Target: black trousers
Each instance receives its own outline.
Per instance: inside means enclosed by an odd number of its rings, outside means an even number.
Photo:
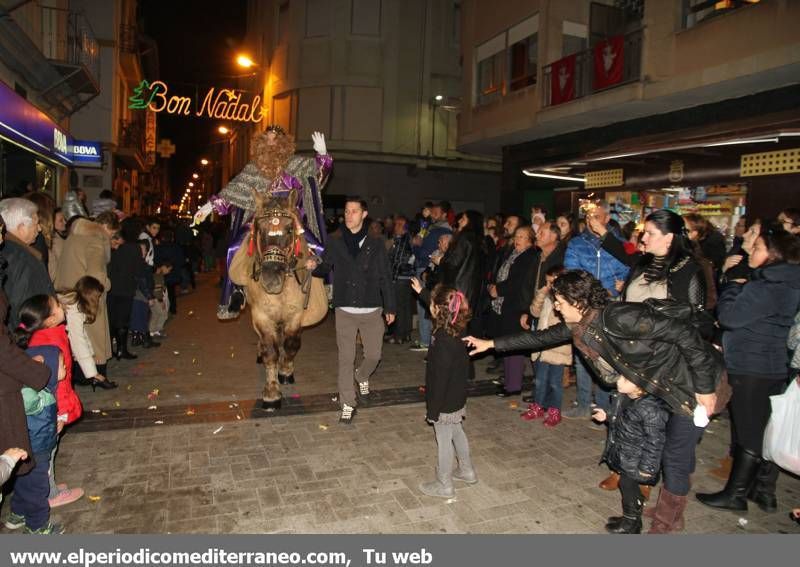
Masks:
[[[170,304],[169,310],[172,315],[177,313],[176,293],[176,289],[177,283],[172,283],[170,284],[166,284],[167,291]]]
[[[748,375],[729,374],[729,380],[732,390],[732,395],[730,403],[732,422],[735,429],[737,442],[742,447],[758,455],[762,453],[764,431],[771,414],[770,396],[780,394],[784,391],[787,381],[783,379],[771,379]]]
[[[667,423],[666,440],[662,457],[662,465],[663,485],[669,492],[677,496],[684,496],[688,494],[690,487],[690,476],[696,469],[695,449],[703,434],[704,429],[694,425],[692,416],[676,413],[672,413]]]
[[[395,321],[390,328],[390,333],[400,340],[410,336],[412,328],[412,307],[416,308],[412,298],[412,292],[409,279],[398,279],[393,285],[396,302],[396,317]]]
[[[638,481],[628,476],[624,473],[620,473],[619,488],[622,496],[623,506],[623,510],[635,508],[642,499],[640,486]]]

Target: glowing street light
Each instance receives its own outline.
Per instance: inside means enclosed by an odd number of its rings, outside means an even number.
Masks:
[[[193,173],[192,176],[193,179],[197,179],[199,178],[199,174],[195,173]]]
[[[438,102],[442,101],[444,97],[440,94],[436,94],[438,95],[435,95],[434,100]]]
[[[209,164],[209,160],[205,158],[202,158],[200,161],[201,165],[204,166],[208,165]]]
[[[189,182],[188,185],[189,188],[194,187],[194,183],[193,182]]]
[[[248,56],[244,54],[239,54],[236,59],[236,63],[243,68],[248,69],[256,65],[254,61]]]
[[[217,129],[219,133],[225,135],[229,133],[230,131],[230,129],[225,126],[220,125]]]

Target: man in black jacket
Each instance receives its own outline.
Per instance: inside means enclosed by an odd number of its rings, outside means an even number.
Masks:
[[[368,236],[368,226],[364,222],[368,214],[366,202],[357,198],[348,198],[345,204],[345,225],[329,241],[320,263],[319,259],[308,259],[307,266],[314,271],[315,276],[322,277],[334,269],[333,295],[339,363],[338,378],[339,398],[342,409],[340,423],[351,424],[355,413],[356,399],[354,380],[358,382],[360,398],[365,399],[369,394],[369,378],[381,359],[384,317],[387,325],[391,325],[395,318],[395,300],[384,239]],[[364,357],[360,367],[354,370],[356,350],[356,336],[360,332],[364,353]]]
[[[18,314],[19,308],[26,299],[38,294],[53,295],[54,289],[46,266],[42,260],[41,255],[32,245],[40,231],[37,205],[27,199],[9,198],[0,202],[0,213],[5,222],[7,232],[3,249],[3,255],[7,264],[6,276],[2,286],[7,296],[10,308],[8,314],[8,328],[14,330],[19,323]]]

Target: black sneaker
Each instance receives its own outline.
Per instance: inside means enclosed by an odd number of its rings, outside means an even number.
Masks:
[[[353,419],[357,409],[346,404],[343,404],[339,420],[339,424],[340,423],[347,425],[352,424]]]

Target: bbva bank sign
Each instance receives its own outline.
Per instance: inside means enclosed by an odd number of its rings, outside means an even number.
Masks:
[[[77,165],[92,167],[102,167],[102,161],[103,155],[101,143],[88,141],[73,140],[69,153],[72,160]]]

